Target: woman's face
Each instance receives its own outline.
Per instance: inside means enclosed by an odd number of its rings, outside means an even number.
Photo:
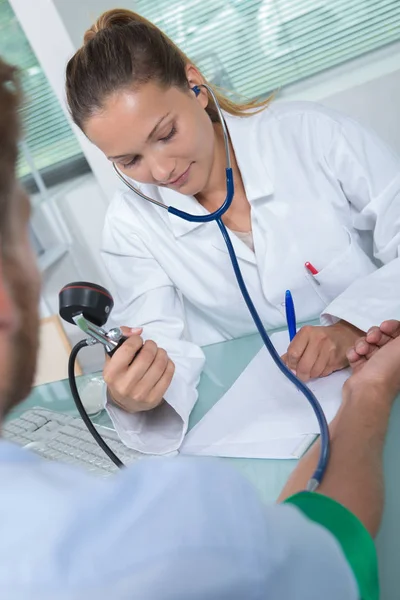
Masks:
[[[171,188],[183,194],[192,195],[200,193],[207,185],[211,172],[214,157],[215,141],[213,125],[205,110],[208,100],[204,87],[197,98],[192,90],[185,90],[175,87],[165,89],[153,82],[149,82],[134,90],[127,89],[119,91],[108,98],[103,109],[87,121],[84,128],[87,136],[125,174],[138,182]]]

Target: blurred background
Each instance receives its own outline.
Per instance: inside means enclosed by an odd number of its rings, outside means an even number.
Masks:
[[[0,56],[21,68],[25,97],[23,109],[24,138],[21,144],[18,175],[31,194],[32,204],[31,237],[37,253],[44,283],[40,315],[45,319],[58,312],[58,291],[68,281],[83,279],[110,286],[99,253],[103,220],[117,182],[108,162],[71,123],[65,107],[64,92],[64,74],[66,62],[81,44],[84,32],[103,11],[119,7],[135,10],[150,19],[168,34],[200,68],[208,79],[231,92],[250,97],[261,97],[278,90],[277,101],[302,99],[320,102],[350,115],[373,128],[393,148],[400,152],[400,0],[126,0],[123,4],[104,0],[0,0]],[[82,365],[84,371],[100,368],[103,358],[100,349],[87,354]],[[79,336],[78,329],[65,328],[67,339],[73,344]]]

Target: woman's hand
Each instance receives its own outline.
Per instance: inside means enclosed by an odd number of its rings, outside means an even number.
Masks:
[[[170,384],[175,370],[175,366],[164,349],[158,347],[154,342],[149,340],[144,343],[140,336],[142,329],[133,329],[122,327],[122,332],[128,338],[112,357],[107,359],[103,372],[104,381],[107,385],[112,401],[129,413],[133,413],[151,410],[162,403],[164,395]]]
[[[343,320],[331,326],[306,326],[300,329],[290,344],[286,354],[281,358],[285,363],[302,381],[306,382],[311,379],[326,376],[349,365],[347,354],[348,350],[354,346],[356,342],[365,333]]]

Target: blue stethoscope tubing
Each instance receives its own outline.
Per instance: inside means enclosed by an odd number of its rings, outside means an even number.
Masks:
[[[314,491],[320,485],[328,465],[330,450],[330,441],[328,424],[322,408],[312,391],[284,364],[272,343],[250,296],[243,278],[237,258],[228,232],[221,218],[231,205],[234,194],[234,185],[230,157],[229,140],[225,121],[218,101],[213,90],[207,85],[203,84],[211,96],[218,112],[223,132],[227,165],[226,172],[226,198],[220,208],[212,213],[204,215],[193,215],[162,203],[144,194],[126,179],[114,164],[114,168],[119,178],[135,193],[146,200],[166,210],[170,213],[187,221],[205,223],[215,221],[225,242],[240,291],[263,342],[277,367],[303,394],[311,405],[317,419],[320,431],[320,437],[321,447],[317,466],[307,485],[307,491]],[[200,87],[195,85],[192,89],[196,96],[200,93]]]

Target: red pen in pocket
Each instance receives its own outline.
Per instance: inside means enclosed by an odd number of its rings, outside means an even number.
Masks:
[[[318,274],[318,270],[314,267],[312,263],[308,262],[306,262],[305,265],[305,267],[309,273],[313,276],[314,280],[319,286],[320,284],[320,283],[316,278],[315,280],[314,276]]]

